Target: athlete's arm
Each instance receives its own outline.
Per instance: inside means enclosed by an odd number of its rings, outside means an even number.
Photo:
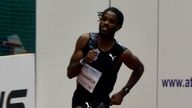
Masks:
[[[133,70],[131,75],[129,79],[124,88],[125,88],[129,90],[131,90],[134,85],[135,85],[142,75],[144,71],[144,66],[138,58],[137,56],[136,58],[136,56],[132,54],[132,52],[127,49],[123,54],[122,57],[123,63],[129,68]],[[126,92],[125,94],[127,94]]]
[[[117,93],[112,96],[111,99],[111,105],[116,104],[116,105],[120,105],[123,100],[123,98],[126,94],[130,93],[129,92],[132,88],[137,82],[140,78],[142,75],[144,71],[144,67],[140,60],[134,55],[132,54],[130,50],[126,49],[121,56],[121,59],[124,64],[129,68],[133,70],[131,75],[128,81],[125,86],[124,86],[122,90],[121,90]]]
[[[84,65],[80,64],[80,60],[82,59],[84,54],[83,51],[83,50],[87,43],[89,39],[89,35],[90,34],[86,33],[82,35],[78,38],[78,39],[76,43],[75,49],[70,60],[69,64],[67,68],[67,75],[69,79],[70,77],[70,79],[77,76],[81,71],[82,66]]]

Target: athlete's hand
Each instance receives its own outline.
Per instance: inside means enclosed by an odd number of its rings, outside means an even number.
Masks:
[[[90,64],[88,63],[91,63],[96,60],[97,57],[99,52],[95,49],[91,49],[93,50],[90,50],[87,54],[84,59],[86,62],[86,63]]]
[[[118,91],[120,92],[113,94],[115,95],[112,95],[110,100],[110,102],[111,100],[110,105],[121,105],[121,104],[123,100],[124,96],[122,91]]]

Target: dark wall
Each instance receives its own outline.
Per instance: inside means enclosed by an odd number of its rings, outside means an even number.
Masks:
[[[11,50],[11,48],[4,45],[2,45],[2,41],[8,41],[7,39],[9,36],[16,35],[18,36],[20,41],[21,41],[22,45],[25,49],[26,51],[31,53],[35,53],[35,47],[36,23],[36,1],[34,0],[0,0],[0,55],[3,55],[12,54],[10,50]]]

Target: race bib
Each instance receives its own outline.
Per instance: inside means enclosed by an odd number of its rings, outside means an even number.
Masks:
[[[100,78],[102,74],[101,72],[87,64],[86,64],[82,67],[81,74],[80,72],[77,78],[77,81],[87,90],[91,93],[94,91],[95,87],[98,82],[98,81]]]

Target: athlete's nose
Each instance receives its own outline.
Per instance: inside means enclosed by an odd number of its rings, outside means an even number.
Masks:
[[[110,24],[109,23],[108,19],[107,21],[106,19],[103,23],[106,25]]]

